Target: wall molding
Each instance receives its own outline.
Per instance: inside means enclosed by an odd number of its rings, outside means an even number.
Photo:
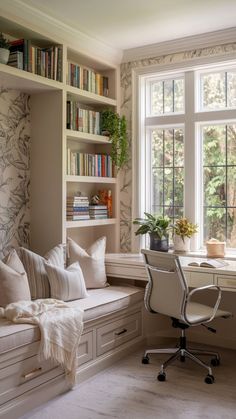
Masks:
[[[99,61],[109,63],[115,66],[121,63],[123,51],[118,49],[113,48],[87,34],[75,29],[64,23],[31,6],[27,5],[22,0],[14,0],[14,2],[7,0],[1,0],[0,11],[2,16],[7,19],[12,20],[21,25],[31,29],[33,31],[41,33],[48,37],[55,38],[61,43],[68,43],[72,49],[78,50],[82,53],[88,56],[92,56]]]
[[[231,43],[235,43],[236,35],[236,27],[212,32],[186,37],[177,39],[149,45],[124,50],[123,58],[122,62],[125,63],[143,59],[146,59],[163,55],[173,54],[176,53],[195,49],[203,48]]]

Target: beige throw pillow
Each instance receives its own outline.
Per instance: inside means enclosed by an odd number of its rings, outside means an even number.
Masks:
[[[49,298],[50,296],[50,287],[48,278],[44,264],[46,260],[53,264],[62,268],[64,268],[64,252],[63,245],[58,245],[52,249],[43,257],[25,248],[21,247],[20,250],[20,256],[27,274],[30,288],[31,294],[32,299]]]
[[[23,300],[31,300],[30,290],[26,273],[24,267],[19,258],[16,251],[12,250],[8,256],[4,260],[4,262],[0,260],[0,306],[5,307],[9,304]]]
[[[77,262],[69,266],[67,269],[66,269],[46,263],[45,264],[46,271],[49,279],[51,290],[51,297],[54,298],[65,301],[69,301],[87,297],[88,296],[82,271],[78,262]]]
[[[105,257],[106,241],[106,237],[102,237],[95,242],[86,250],[82,248],[74,241],[70,238],[68,238],[68,245],[69,261],[69,265],[77,261],[78,261],[81,267],[84,276],[85,282],[87,288],[102,288],[108,286],[107,281],[105,267]]]

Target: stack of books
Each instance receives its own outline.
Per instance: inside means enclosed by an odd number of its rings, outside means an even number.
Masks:
[[[82,196],[68,196],[67,199],[67,220],[70,221],[88,220],[90,219],[89,212],[89,202],[88,197]]]
[[[18,39],[10,42],[10,50],[9,65],[13,66],[38,75],[51,79],[61,81],[62,79],[62,48],[59,46],[53,46],[45,48],[36,47],[32,45],[30,40],[22,39]]]
[[[108,213],[107,206],[105,205],[90,205],[89,207],[89,211],[90,219],[107,219],[108,217]]]
[[[102,75],[92,70],[70,62],[68,62],[67,77],[67,83],[72,86],[100,95],[106,96],[107,97],[109,93],[108,84],[108,77]]]
[[[102,154],[93,154],[83,153],[72,151],[68,147],[67,152],[67,174],[70,175],[85,176],[108,177],[114,177],[114,165],[110,155]]]
[[[79,103],[74,101],[67,101],[67,129],[70,129],[87,133],[99,135],[100,133],[100,113],[93,110],[84,109],[80,108]]]

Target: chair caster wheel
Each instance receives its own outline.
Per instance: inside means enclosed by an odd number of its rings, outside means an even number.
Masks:
[[[181,362],[185,362],[186,359],[185,356],[180,356],[180,360]]]
[[[205,383],[209,384],[213,384],[214,382],[214,376],[213,376],[209,374],[208,374],[205,379]]]
[[[158,382],[159,381],[163,381],[162,382],[166,380],[166,374],[163,372],[164,373],[160,372],[157,377]]]
[[[211,359],[211,365],[214,366],[219,366],[220,364],[220,359],[218,358],[215,358]]]
[[[142,364],[149,364],[149,357],[148,356],[144,356],[142,359]]]

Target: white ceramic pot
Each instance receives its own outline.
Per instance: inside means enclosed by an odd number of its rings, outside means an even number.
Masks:
[[[8,49],[0,48],[0,63],[3,64],[7,64],[8,62],[10,51]]]
[[[174,250],[178,252],[189,252],[190,250],[190,238],[186,237],[185,236],[183,240],[182,237],[178,235],[174,235],[173,242],[174,246]]]

